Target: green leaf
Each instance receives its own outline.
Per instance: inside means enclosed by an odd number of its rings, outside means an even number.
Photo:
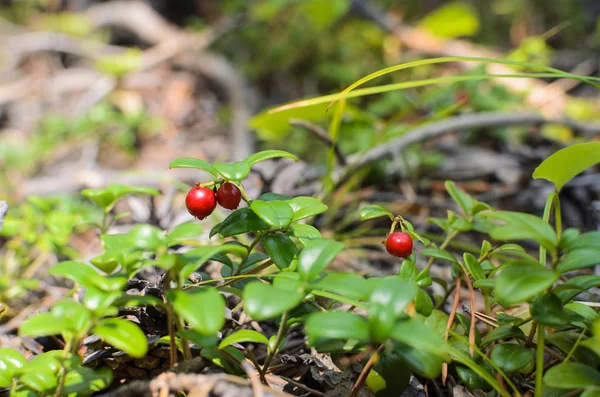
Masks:
[[[417,295],[414,302],[415,306],[415,311],[420,314],[426,317],[432,313],[433,307],[433,302],[431,298],[424,289],[418,289]]]
[[[579,396],[582,397],[599,397],[600,395],[600,387],[589,387],[584,390],[584,392]]]
[[[600,263],[600,247],[596,247],[592,248],[584,248],[572,250],[562,257],[556,268],[557,272],[563,273],[594,266]]]
[[[476,280],[481,280],[485,279],[485,273],[477,259],[472,254],[468,253],[464,253],[463,257],[464,263],[470,275]]]
[[[51,370],[46,368],[36,368],[36,371],[29,371],[25,373],[20,377],[20,381],[27,386],[45,395],[51,395],[50,391],[54,390],[57,386],[58,378],[55,373]]]
[[[369,301],[369,326],[372,339],[381,342],[387,339],[395,322],[403,312],[410,302],[414,300],[419,289],[415,284],[409,283],[397,277],[392,277],[383,278],[371,294]]]
[[[422,250],[421,254],[424,256],[429,257],[433,257],[439,259],[445,260],[450,262],[458,264],[458,260],[449,252],[443,249],[442,249],[435,247],[430,247]]]
[[[314,240],[307,244],[300,254],[298,260],[298,272],[303,280],[310,281],[314,279],[344,248],[344,244],[342,243],[326,239],[322,239],[320,240]]]
[[[565,325],[570,322],[570,318],[563,308],[561,301],[555,294],[545,294],[533,300],[533,301],[530,307],[530,312],[534,320],[538,323],[554,327]]]
[[[559,274],[552,271],[535,262],[519,260],[515,260],[506,263],[504,267],[500,270],[500,274],[496,279],[495,293],[499,302],[504,305],[512,305],[524,302],[548,288],[559,278]]]
[[[363,221],[372,219],[380,217],[388,216],[392,221],[394,217],[393,214],[384,208],[378,205],[369,205],[365,207],[360,211],[360,219]]]
[[[280,269],[284,269],[290,267],[294,261],[297,261],[298,255],[298,249],[292,240],[288,236],[280,234],[270,234],[265,236],[261,237],[261,241],[265,250],[276,266]]]
[[[287,227],[291,222],[294,216],[294,212],[291,206],[287,202],[276,200],[269,201],[253,200],[250,205],[250,208],[256,215],[270,226],[277,229],[282,229]]]
[[[205,161],[199,159],[193,158],[181,158],[175,160],[170,163],[169,168],[189,168],[200,169],[205,171],[211,174],[217,178],[217,172],[210,164]]]
[[[223,339],[219,345],[219,349],[222,349],[226,347],[235,343],[240,343],[249,342],[266,344],[270,343],[266,336],[254,330],[242,329],[244,330],[239,330],[232,333]]]
[[[369,330],[367,322],[365,318],[348,312],[336,311],[331,312],[326,312],[316,313],[309,316],[305,325],[305,331],[309,338],[309,344],[314,345],[321,340],[336,339],[343,339],[341,340],[353,339],[361,341],[365,341],[369,340]]]
[[[102,189],[84,189],[81,193],[83,196],[91,200],[107,212],[111,209],[118,200],[125,196],[135,194],[145,194],[155,196],[159,194],[157,190],[147,187],[137,187],[113,184],[111,184]]]
[[[421,21],[419,25],[423,28],[440,37],[453,38],[461,36],[471,36],[475,34],[479,31],[480,25],[479,19],[477,11],[471,4],[457,1],[442,5],[426,15]]]
[[[294,160],[294,161],[298,161],[298,158],[294,155],[288,152],[280,150],[267,150],[258,152],[251,155],[244,160],[246,162],[250,165],[253,165],[257,163],[268,159],[275,158],[290,158]]]
[[[567,231],[565,231],[562,238],[561,243],[566,252],[571,252],[576,250],[581,249],[597,248],[598,242],[600,239],[600,231],[589,232],[581,235],[576,235],[570,240],[564,240],[568,237],[564,236]],[[572,228],[567,230],[573,230]],[[577,230],[574,231],[577,232]]]
[[[95,392],[105,389],[111,385],[114,377],[112,371],[109,367],[104,366],[98,369],[94,369],[83,367],[77,367],[67,372],[64,386],[63,395],[72,396],[82,396],[91,395]]]
[[[213,164],[213,168],[222,176],[227,180],[240,181],[246,178],[250,172],[250,164],[246,162],[242,161],[243,162],[225,163],[217,163]]]
[[[173,306],[175,312],[188,322],[193,330],[207,336],[216,334],[224,325],[226,304],[222,295],[214,288],[206,288],[196,292],[183,291],[179,290],[173,291],[168,295],[169,299]]]
[[[481,345],[482,348],[488,345],[493,342],[500,340],[516,338],[514,339],[526,339],[525,335],[521,328],[513,325],[508,324],[506,325],[502,325],[490,331],[486,336],[482,338]]]
[[[15,371],[24,366],[28,361],[17,351],[13,349],[7,348],[0,348],[0,388],[9,387],[11,386],[12,381]]]
[[[295,307],[302,302],[305,294],[301,292],[293,290],[284,290],[259,282],[252,282],[245,286],[243,293],[244,307],[246,313],[256,320],[264,320],[274,318]]]
[[[271,142],[278,142],[282,141],[286,133],[291,127],[289,123],[290,119],[295,118],[310,121],[326,120],[328,103],[323,103],[317,105],[298,108],[293,108],[275,113],[270,112],[271,109],[264,111],[253,117],[250,121],[250,127],[257,130],[257,135],[263,140]]]
[[[56,335],[60,335],[65,329],[65,325],[61,322],[50,313],[41,313],[29,318],[19,328],[19,334],[22,336],[34,337]]]
[[[465,215],[472,215],[473,205],[474,207],[475,202],[470,195],[459,189],[453,181],[445,181],[445,187],[448,192],[452,198],[458,205],[462,210]]]
[[[534,240],[544,247],[550,252],[556,252],[558,240],[554,229],[540,218],[533,215],[516,212],[503,211],[501,212],[491,212],[480,215],[485,217],[502,221],[507,224],[498,226],[492,229],[490,235],[493,239],[500,240],[526,240],[530,239]]]
[[[525,348],[517,344],[507,343],[496,346],[492,352],[490,357],[493,362],[504,371],[510,373],[514,372],[528,365],[534,359],[534,350],[529,348]]]
[[[419,274],[418,270],[415,264],[415,262],[407,258],[402,263],[398,275],[402,280],[410,282],[416,282],[416,279]]]
[[[428,326],[416,317],[397,322],[393,327],[390,335],[392,339],[403,343],[415,349],[430,353],[442,358],[446,358],[446,345],[442,336],[432,328]]]
[[[259,218],[253,211],[248,208],[241,208],[230,214],[220,225],[218,232],[222,237],[228,237],[245,233],[262,231],[268,229],[269,225]],[[210,235],[214,235],[212,231]]]
[[[313,197],[301,196],[288,201],[288,204],[292,207],[294,214],[291,222],[296,222],[302,219],[304,219],[324,212],[329,208],[319,200]]]
[[[289,226],[293,236],[299,239],[302,244],[306,246],[311,241],[321,239],[323,238],[319,230],[314,227],[310,225],[304,224],[293,224]]]
[[[415,372],[427,378],[433,379],[439,376],[442,370],[443,359],[440,356],[440,352],[432,353],[418,349],[399,343],[396,347],[395,352],[399,355],[409,368],[410,368]]]
[[[600,276],[592,275],[585,275],[583,276],[577,276],[570,279],[559,287],[572,287],[572,289],[567,289],[559,291],[561,292],[555,291],[555,292],[559,297],[564,304],[570,301],[582,292],[586,291],[591,288],[600,287]]]
[[[326,276],[310,286],[314,289],[331,292],[354,299],[365,300],[369,297],[371,290],[366,280],[358,274],[354,273],[327,273]]]
[[[162,247],[166,247],[166,239],[162,230],[154,226],[147,224],[137,224],[127,233],[129,246],[145,251],[155,251]]]
[[[50,269],[48,273],[52,275],[55,275],[67,278],[85,287],[96,286],[96,283],[102,276],[90,266],[84,263],[73,261],[64,261],[57,264]]]
[[[564,185],[577,175],[588,168],[600,162],[600,142],[587,142],[589,143],[576,144],[560,150],[554,153],[540,164],[533,173],[533,179],[545,179],[551,181],[556,186],[556,190],[560,191]]]
[[[183,242],[195,239],[202,234],[203,230],[203,226],[199,223],[194,221],[190,221],[178,225],[169,232],[167,236],[167,242],[169,246],[175,245]]]
[[[471,369],[460,365],[456,365],[455,369],[458,375],[462,382],[466,385],[469,390],[476,390],[480,389],[488,393],[492,388],[481,376]]]
[[[187,279],[191,273],[193,273],[196,269],[216,255],[223,253],[232,254],[244,259],[248,254],[247,247],[233,243],[226,243],[221,245],[207,246],[202,246],[194,248],[187,252],[183,255],[187,262],[180,271],[178,275],[181,281]]]
[[[118,318],[106,318],[99,321],[97,325],[92,330],[107,343],[112,346],[124,352],[130,356],[136,358],[141,358],[145,356],[147,352],[148,346],[146,337],[137,325],[127,320]]]
[[[590,366],[578,363],[566,362],[557,365],[549,369],[544,376],[544,384],[551,387],[561,389],[578,389],[593,386],[600,386],[600,373]]]

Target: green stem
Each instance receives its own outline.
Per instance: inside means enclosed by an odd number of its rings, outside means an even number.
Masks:
[[[176,316],[176,319],[177,327],[181,334],[180,337],[183,352],[184,360],[188,360],[192,358],[192,355],[189,343],[187,339],[183,337],[182,333],[185,329],[185,325],[184,321],[180,316]]]
[[[543,385],[544,363],[544,346],[545,342],[544,337],[544,326],[538,323],[538,329],[536,357],[536,369],[535,392],[535,396],[542,396]]]
[[[559,241],[561,239],[562,231],[562,222],[561,207],[558,193],[556,193],[555,196],[554,205],[555,225],[556,233]]]
[[[578,347],[584,335],[585,335],[586,329],[584,328],[581,332],[578,338],[573,346],[569,352],[567,356],[564,360],[564,362],[568,362]]]
[[[543,216],[543,220],[545,223],[549,223],[550,217],[553,207],[555,200],[556,193],[553,193],[548,196],[545,204]],[[546,248],[540,245],[539,255],[539,259],[540,263],[544,266],[546,265]]]
[[[446,237],[444,241],[442,243],[439,248],[444,250],[459,233],[458,230],[452,230]],[[434,257],[430,257],[430,258],[424,270],[429,270],[433,263],[435,259]]]
[[[265,377],[272,360],[277,352],[279,351],[279,346],[281,342],[287,333],[288,329],[287,321],[288,319],[288,312],[283,312],[281,318],[280,325],[278,331],[275,342],[275,345],[273,349],[269,349],[267,357],[263,366],[260,372],[260,377],[263,383],[267,384]]]
[[[246,203],[250,204],[251,199],[250,197],[245,190],[242,184],[240,183],[235,185],[239,188],[242,198]]]
[[[311,290],[313,291],[309,292],[314,295],[323,297],[331,299],[339,302],[348,304],[365,310],[369,307],[366,304],[349,298],[344,297],[340,295],[324,291]]]

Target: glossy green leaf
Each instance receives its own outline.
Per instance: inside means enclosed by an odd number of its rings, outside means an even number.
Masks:
[[[398,276],[405,281],[412,282],[416,282],[417,277],[419,273],[414,261],[407,258],[402,263],[399,271]]]
[[[117,315],[117,308],[111,306],[122,293],[119,291],[106,292],[92,286],[86,288],[84,299],[84,306],[99,316],[112,315]]]
[[[430,315],[433,309],[433,302],[431,298],[424,289],[419,289],[414,302],[415,306],[415,311],[420,314],[426,317]]]
[[[322,239],[320,240],[314,240],[307,244],[300,254],[298,260],[298,272],[303,280],[310,281],[314,279],[344,248],[344,244],[342,243],[326,239]]]
[[[304,295],[301,291],[284,290],[259,282],[250,282],[244,289],[243,296],[245,312],[256,320],[264,320],[274,318],[280,315],[284,312],[290,310],[302,302]]]
[[[422,250],[421,254],[424,256],[429,257],[433,257],[439,259],[445,260],[450,262],[458,264],[458,260],[449,252],[443,249],[442,249],[435,247],[430,247]]]
[[[577,175],[588,168],[600,162],[600,142],[587,142],[589,143],[576,144],[560,150],[554,153],[540,164],[535,170],[533,174],[533,179],[545,179],[551,181],[556,187],[557,191],[561,190],[564,185]]]
[[[221,224],[217,232],[223,237],[228,237],[245,233],[262,231],[268,229],[269,225],[262,220],[249,208],[241,208],[231,213]],[[211,236],[214,235],[211,230]]]
[[[369,297],[371,290],[366,280],[358,274],[354,273],[327,273],[326,276],[310,286],[317,290],[319,290],[331,292],[354,299],[365,300]]]
[[[102,189],[84,189],[81,193],[83,196],[91,200],[104,210],[108,212],[116,202],[124,196],[136,194],[143,194],[155,196],[159,194],[157,190],[147,187],[139,187],[111,184]]]
[[[584,392],[579,396],[582,397],[600,397],[600,387],[589,387],[584,390]]]
[[[227,180],[240,181],[244,179],[249,175],[250,171],[250,164],[246,162],[242,161],[241,162],[227,163],[217,163],[213,164],[213,168],[222,176]]]
[[[589,267],[592,267],[600,263],[600,246],[592,248],[585,248],[575,249],[569,252],[564,256],[561,259],[556,268],[557,271],[564,273]]]
[[[360,219],[363,221],[372,219],[380,217],[386,216],[393,220],[394,217],[393,214],[384,208],[378,205],[369,205],[361,209],[360,214]]]
[[[580,363],[566,362],[557,365],[549,369],[544,376],[544,384],[551,387],[561,389],[578,389],[593,386],[600,386],[600,373],[595,369],[589,366]]]
[[[193,158],[182,158],[174,160],[170,163],[169,168],[189,168],[200,169],[205,171],[211,174],[216,177],[217,176],[217,172],[210,164],[205,161],[199,159]]]
[[[560,286],[566,286],[573,287],[573,289],[566,289],[559,292],[557,290],[556,294],[564,304],[570,301],[582,292],[587,290],[591,288],[600,287],[600,276],[592,275],[584,275],[582,276],[577,276],[570,279]]]
[[[294,155],[288,152],[280,150],[267,150],[255,153],[246,158],[244,161],[251,165],[255,164],[262,161],[273,158],[290,158],[294,160],[294,161],[298,161],[298,158]]]
[[[12,382],[12,378],[16,370],[23,367],[28,361],[17,351],[13,349],[7,348],[0,348],[0,388],[10,387]]]
[[[481,347],[484,347],[495,341],[515,338],[516,339],[527,339],[522,329],[514,325],[507,324],[503,325],[491,330],[486,336],[482,338]]]
[[[500,270],[500,274],[496,279],[495,296],[502,305],[511,305],[524,302],[542,292],[549,287],[558,279],[559,275],[551,270],[546,268],[541,265],[534,262],[517,260],[509,262]]]
[[[226,307],[225,300],[221,294],[214,288],[208,288],[193,292],[177,290],[170,293],[168,297],[173,306],[175,312],[188,322],[193,330],[207,336],[216,334],[224,325],[225,319],[225,311]]]
[[[470,275],[476,280],[480,280],[485,279],[485,274],[480,264],[475,256],[469,253],[464,253],[463,256],[464,263]]]
[[[455,369],[460,379],[465,385],[469,390],[482,390],[486,392],[491,391],[492,387],[489,383],[484,380],[485,379],[471,369],[460,365],[456,365]]]
[[[530,311],[533,319],[540,324],[549,325],[547,326],[557,327],[568,324],[570,322],[570,318],[563,308],[561,301],[555,294],[545,294],[533,300],[532,304],[530,306]]]
[[[93,332],[103,339],[108,344],[126,353],[130,356],[136,358],[140,358],[146,355],[148,348],[147,340],[145,335],[137,325],[127,320],[119,318],[106,318],[99,321],[97,325],[93,328]]]
[[[471,215],[475,201],[472,197],[457,187],[453,181],[445,181],[445,187],[448,192],[452,198],[458,205],[461,209],[465,215]]]
[[[600,231],[589,232],[581,235],[575,235],[571,240],[566,240],[565,231],[561,240],[561,247],[567,252],[569,252],[580,249],[592,249],[598,247],[598,241],[600,241]],[[567,230],[573,230],[572,228]],[[576,229],[575,232],[579,232]]]
[[[282,229],[287,227],[291,222],[294,216],[294,212],[291,206],[287,202],[276,200],[269,201],[253,200],[250,205],[250,209],[262,220],[270,226],[277,229]]]
[[[19,334],[22,336],[34,337],[56,335],[60,335],[65,330],[65,326],[56,318],[51,313],[41,313],[29,318],[19,328]]]
[[[585,335],[581,335],[580,331],[577,330],[573,331],[566,331],[556,332],[546,335],[546,340],[547,344],[556,347],[564,354],[571,354],[574,361],[579,363],[596,367],[600,364],[598,344],[596,344],[594,339],[588,339]]]
[[[299,196],[287,202],[292,207],[294,214],[291,222],[296,222],[302,219],[304,219],[324,212],[329,208],[319,200],[313,197]]]
[[[318,229],[313,226],[305,224],[293,224],[289,226],[293,236],[299,239],[302,244],[305,245],[309,243],[313,240],[317,240],[323,238],[321,234]]]
[[[77,367],[67,373],[64,386],[63,395],[72,396],[82,396],[91,395],[95,392],[98,392],[105,389],[111,385],[114,377],[112,371],[109,367],[104,366],[98,369],[94,369],[83,367]]]
[[[250,121],[250,127],[257,130],[257,135],[263,140],[271,142],[278,142],[282,141],[286,133],[291,128],[289,120],[294,118],[311,121],[323,120],[327,118],[327,103],[323,103],[317,105],[298,108],[294,108],[275,113],[271,113],[271,109],[264,111],[253,117]]]
[[[330,312],[323,312],[310,315],[307,320],[305,326],[305,331],[309,338],[309,344],[314,345],[318,340],[337,339],[343,340],[352,339],[363,341],[369,340],[369,331],[368,324],[365,318],[348,312],[336,311]]]
[[[234,332],[229,335],[223,339],[219,345],[219,349],[222,349],[232,344],[237,343],[251,342],[256,343],[268,344],[269,341],[266,336],[254,330],[243,329]]]
[[[58,378],[55,373],[51,370],[46,368],[38,368],[34,371],[29,371],[25,373],[20,377],[20,381],[27,386],[45,395],[52,395],[51,391],[53,391],[56,387],[58,382]]]
[[[392,339],[403,343],[415,349],[420,350],[442,357],[446,357],[446,346],[443,337],[435,330],[426,325],[423,321],[416,317],[413,317],[397,322],[393,327],[390,335]]]
[[[162,230],[154,226],[147,224],[137,224],[127,233],[129,246],[145,251],[155,251],[166,246],[166,238]]]
[[[261,237],[261,241],[265,250],[276,266],[280,269],[284,269],[290,267],[294,261],[297,261],[298,255],[298,249],[293,241],[288,236],[280,234],[270,234],[265,236]]]
[[[214,256],[221,253],[232,254],[242,258],[247,256],[248,252],[246,247],[235,243],[225,243],[225,244],[210,246],[202,246],[194,248],[187,252],[183,255],[187,263],[182,268],[179,273],[180,280],[184,280],[188,278],[191,273]]]
[[[175,227],[168,233],[167,237],[167,241],[169,246],[177,244],[183,242],[195,239],[203,233],[203,227],[199,222],[191,221],[180,224]]]
[[[396,320],[404,311],[407,306],[416,297],[418,290],[416,284],[409,283],[397,277],[388,277],[383,279],[373,291],[369,299],[369,326],[372,339],[382,342],[387,339]]]
[[[497,345],[492,352],[490,357],[493,362],[504,371],[509,373],[517,371],[530,363],[534,357],[534,349],[523,347],[517,344],[508,343]]]
[[[102,276],[90,266],[84,263],[73,261],[64,261],[57,264],[50,269],[48,273],[52,275],[55,275],[67,278],[83,286],[96,286],[98,281]]]
[[[432,353],[399,343],[394,350],[402,359],[411,370],[422,376],[433,379],[437,377],[441,374],[443,361],[440,355],[441,352]]]
[[[492,229],[490,236],[496,240],[534,240],[544,247],[550,252],[556,252],[558,243],[558,239],[554,230],[551,226],[540,218],[534,215],[516,212],[503,211],[501,212],[493,212],[485,213],[485,217],[490,219],[499,220],[506,224],[497,226]]]

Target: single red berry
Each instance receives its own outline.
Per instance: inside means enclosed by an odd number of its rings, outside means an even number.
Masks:
[[[224,208],[228,209],[233,210],[237,209],[241,200],[241,192],[239,188],[232,183],[226,182],[221,185],[217,191],[216,195],[217,203]]]
[[[202,220],[212,213],[216,207],[216,200],[215,193],[210,189],[206,187],[200,187],[196,186],[189,191],[186,197],[186,206],[190,214],[199,219]]]
[[[385,242],[386,249],[388,253],[394,256],[404,258],[408,257],[412,252],[413,242],[411,236],[404,232],[394,232],[388,236]]]

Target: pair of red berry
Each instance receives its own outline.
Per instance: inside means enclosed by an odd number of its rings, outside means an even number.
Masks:
[[[404,258],[408,257],[412,252],[413,245],[413,241],[409,234],[402,232],[395,232],[390,234],[387,238],[385,242],[386,249],[388,253],[394,256]]]
[[[186,206],[190,214],[199,219],[203,220],[213,212],[216,207],[217,203],[222,207],[228,209],[233,210],[237,209],[241,200],[241,192],[238,187],[231,183],[225,182],[215,191],[207,187],[197,186],[191,189],[186,196]]]

